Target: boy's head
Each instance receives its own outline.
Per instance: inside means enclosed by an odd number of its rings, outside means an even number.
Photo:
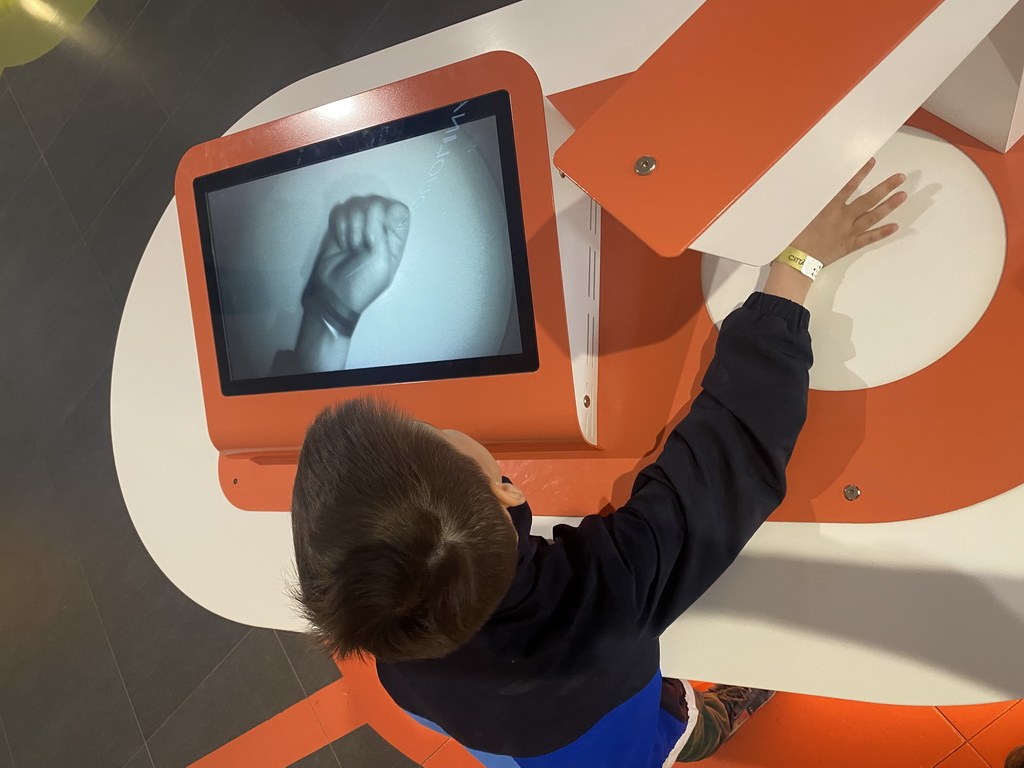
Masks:
[[[300,456],[293,493],[292,522],[299,582],[296,598],[327,649],[341,656],[367,652],[386,662],[445,656],[464,643],[483,626],[509,589],[517,561],[517,537],[506,508],[526,501],[520,490],[503,482],[496,462],[482,446],[461,433],[440,430],[410,418],[379,400],[359,399],[323,411],[307,432]]]

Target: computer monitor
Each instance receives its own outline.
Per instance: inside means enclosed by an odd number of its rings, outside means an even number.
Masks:
[[[194,191],[222,393],[230,396],[533,372],[539,366],[509,93],[503,89],[195,178]]]
[[[324,406],[371,393],[391,400],[420,419],[469,432],[497,452],[586,448],[575,401],[551,185],[551,169],[540,86],[529,64],[515,55],[498,51],[196,146],[183,157],[176,180],[176,194],[209,432],[221,456],[221,481],[228,498],[245,509],[285,508],[295,460],[307,425]]]

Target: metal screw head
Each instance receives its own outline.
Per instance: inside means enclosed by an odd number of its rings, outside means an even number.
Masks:
[[[861,490],[856,486],[851,484],[845,487],[843,492],[845,500],[852,501],[857,500],[861,494]]]
[[[583,403],[585,408],[589,408],[591,404],[591,399],[589,395],[585,395],[583,399]]]
[[[657,165],[656,158],[649,156],[643,156],[637,160],[634,166],[634,169],[637,175],[644,176],[648,175],[656,169]]]

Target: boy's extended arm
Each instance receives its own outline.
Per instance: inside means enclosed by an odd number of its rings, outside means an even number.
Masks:
[[[806,415],[809,370],[812,360],[807,309],[779,296],[756,293],[724,321],[713,358],[689,414],[672,430],[658,459],[638,475],[630,500],[617,513],[586,522],[604,551],[604,577],[616,579],[616,589],[632,588],[633,619],[656,634],[661,632],[690,605],[727,569],[751,536],[785,496],[785,470]]]
[[[549,569],[554,576],[548,588],[571,596],[589,630],[597,631],[595,623],[660,634],[726,570],[755,531],[785,497],[785,469],[806,416],[809,370],[812,360],[808,312],[802,305],[811,280],[785,264],[773,264],[764,293],[755,293],[723,322],[715,353],[690,412],[670,434],[659,458],[639,474],[629,502],[611,516],[586,518],[578,529],[555,528],[559,567]],[[907,177],[896,173],[861,196],[853,196],[875,164],[870,160],[798,236],[792,245],[828,266],[858,249],[891,236],[899,227],[880,222],[907,199],[904,192],[894,193]]]

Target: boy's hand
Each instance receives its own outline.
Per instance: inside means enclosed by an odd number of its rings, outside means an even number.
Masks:
[[[904,174],[893,175],[866,193],[851,201],[847,202],[867,176],[876,163],[873,157],[844,187],[811,222],[792,243],[793,247],[810,255],[826,266],[859,249],[895,234],[899,227],[894,223],[875,228],[877,224],[907,200],[907,194],[903,191],[891,194],[907,180]]]
[[[311,280],[319,283],[321,300],[326,301],[339,314],[362,314],[392,283],[402,258],[409,232],[410,212],[407,206],[395,200],[378,196],[352,197],[331,210],[327,236],[314,268]]]

